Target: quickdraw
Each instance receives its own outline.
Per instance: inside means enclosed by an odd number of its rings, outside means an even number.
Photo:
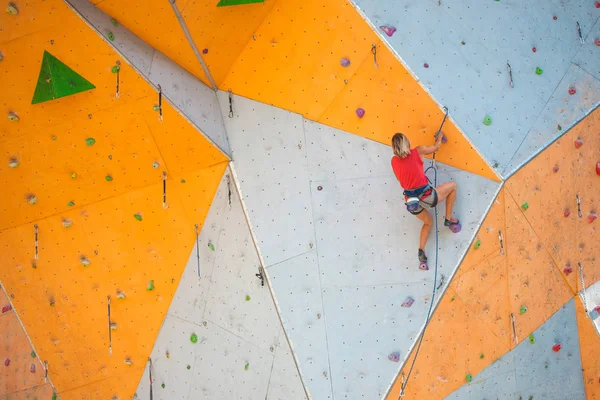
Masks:
[[[374,68],[378,68],[379,66],[377,60],[377,48],[376,44],[372,44],[372,46],[371,51],[374,57]]]
[[[108,319],[108,323],[109,341],[109,355],[112,355],[112,338],[111,319],[111,298],[110,294],[107,298]]]
[[[165,171],[163,171],[163,209],[167,209],[168,208],[167,197],[166,187],[167,183],[167,172]]]
[[[161,85],[158,85],[159,93],[158,107],[159,115],[159,121],[162,122],[163,122],[163,118],[162,101],[162,90]]]

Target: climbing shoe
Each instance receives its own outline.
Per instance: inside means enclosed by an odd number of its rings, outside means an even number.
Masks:
[[[427,263],[427,257],[425,253],[422,249],[419,249],[418,251],[418,255],[419,261],[423,263]]]
[[[456,218],[456,222],[445,218],[444,225],[449,228],[452,232],[456,233],[460,231],[461,229],[461,225],[459,220],[457,219]]]

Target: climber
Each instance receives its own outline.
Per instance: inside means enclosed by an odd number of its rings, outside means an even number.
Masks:
[[[427,257],[424,250],[426,245],[432,224],[432,217],[426,209],[436,207],[438,203],[446,200],[446,211],[444,225],[448,227],[454,232],[458,232],[460,228],[460,223],[458,219],[452,218],[453,206],[456,199],[457,187],[456,182],[446,182],[432,188],[424,170],[423,156],[437,152],[441,145],[444,135],[440,131],[433,146],[421,146],[411,149],[409,139],[401,133],[396,133],[392,139],[393,156],[391,161],[393,172],[403,188],[407,209],[412,214],[417,216],[423,223],[420,235],[420,246],[418,252],[419,261],[423,264],[427,264]]]

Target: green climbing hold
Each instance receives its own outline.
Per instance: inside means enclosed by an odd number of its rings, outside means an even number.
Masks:
[[[561,125],[557,125],[557,130],[561,131],[562,130],[562,126]]]
[[[161,385],[161,388],[165,389],[163,388],[165,388],[165,384],[163,382]]]
[[[519,312],[521,315],[524,314],[528,311],[528,308],[527,307],[522,305],[520,308],[520,311]]]
[[[153,111],[159,112],[158,111],[160,110],[160,106],[156,105],[153,106]]]
[[[94,138],[90,137],[91,138],[86,138],[85,141],[86,145],[89,146],[93,146],[96,142]]]
[[[52,400],[57,400],[57,396],[55,392],[52,396]]]
[[[251,299],[252,298],[248,295],[246,295],[245,299],[246,301],[250,301]]]
[[[120,71],[120,66],[116,65],[112,67],[111,71],[112,73],[116,73]]]
[[[70,201],[66,204],[70,207],[72,207],[76,204],[72,201]]]
[[[484,355],[482,352],[479,357],[481,359],[485,358],[484,357]]]
[[[44,51],[41,68],[36,87],[31,103],[36,104],[60,98],[93,89],[95,86],[55,57],[46,51]]]
[[[450,300],[451,302],[455,300],[455,299],[454,295],[453,298],[452,296]]]
[[[208,248],[212,251],[215,251],[215,247],[210,241],[208,244]]]
[[[137,213],[135,215],[134,213],[134,218],[139,221],[142,221],[142,217],[141,214]]]
[[[181,182],[182,183],[186,183],[186,180],[185,179],[181,179],[180,183]]]
[[[479,239],[475,242],[474,247],[474,249],[479,249],[481,245],[481,241]]]
[[[247,370],[249,369],[249,363],[246,363],[244,369]]]
[[[35,351],[31,351],[31,353],[30,354],[32,358],[36,358],[36,354]]]
[[[189,365],[188,364],[186,368],[189,370],[191,369],[191,366]]]
[[[109,182],[113,180],[112,176],[110,175],[106,175],[105,178],[105,180]]]
[[[114,18],[111,18],[110,22],[114,25],[113,26],[117,27],[119,25],[118,21]]]
[[[150,291],[154,290],[155,286],[154,288],[154,280],[150,280],[148,285],[146,289],[146,290]]]
[[[190,337],[190,342],[193,343],[197,343],[198,339],[198,337],[194,332]]]
[[[538,67],[536,67],[535,72],[538,75],[542,75],[543,73],[543,69]]]
[[[529,336],[529,340],[530,344],[534,344],[535,342],[535,338],[532,332]]]
[[[523,210],[527,210],[529,207],[529,206],[528,202],[526,202],[522,204],[522,206]]]
[[[483,124],[487,126],[491,125],[492,123],[492,119],[491,117],[486,115],[483,121]]]
[[[468,374],[465,376],[465,380],[468,382],[471,382],[472,380],[472,374]]]
[[[112,32],[108,32],[107,35],[107,36],[110,41],[114,41],[115,37],[113,33]]]
[[[497,163],[494,163],[492,167],[494,168],[498,168],[499,167],[499,163],[495,162]]]
[[[256,3],[261,3],[265,1],[266,0],[220,0],[218,4],[217,3],[217,7],[230,6],[240,5]]]

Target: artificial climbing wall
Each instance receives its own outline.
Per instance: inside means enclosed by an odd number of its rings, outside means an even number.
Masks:
[[[525,342],[535,343],[535,331],[574,296],[582,291],[582,276],[586,289],[600,280],[599,251],[594,244],[598,239],[596,213],[600,206],[600,134],[600,108],[596,110],[546,149],[509,179],[488,214],[449,288],[432,318],[405,393],[408,399],[443,398],[471,381],[475,382],[478,374],[510,350]],[[589,399],[598,396],[600,377],[597,362],[590,353],[599,340],[577,297],[577,327],[573,325],[561,334],[573,336],[579,332],[581,350],[581,367],[568,368],[554,359],[552,346],[557,342],[538,348],[537,352],[561,369],[577,374],[583,367],[585,390]],[[533,393],[536,398],[550,385],[554,375],[548,375],[549,366],[533,370],[528,378],[516,383],[524,399]],[[520,350],[512,355],[516,366],[526,368],[528,360]],[[398,379],[388,395],[389,400],[398,398],[402,382]],[[570,397],[572,386],[555,389],[566,398],[580,398]],[[545,382],[536,389],[527,386],[527,380]],[[413,354],[401,373],[408,374]],[[494,387],[488,387],[486,395],[496,395]],[[599,304],[588,304],[589,312]],[[574,305],[569,313],[576,313]]]
[[[9,294],[40,359],[48,362],[48,374],[61,398],[131,398],[194,243],[194,224],[200,229],[226,165],[226,158],[166,103],[162,103],[163,122],[158,122],[158,95],[60,0],[15,2],[16,15],[4,13],[0,16],[0,50],[2,54],[0,84],[4,91],[0,124],[0,147],[3,161],[0,165],[0,179],[7,189],[0,207],[0,279]],[[45,50],[94,85],[93,89],[59,99],[31,105]],[[110,295],[112,328],[109,333],[108,299]],[[61,78],[52,76],[40,80],[49,84]],[[117,75],[119,82],[119,95],[117,99]]]
[[[325,4],[294,1],[276,1],[218,8],[214,3],[189,0],[178,4],[194,42],[200,51],[220,89],[301,114],[308,119],[388,144],[393,134],[399,131],[408,134],[414,145],[429,144],[442,119],[443,112],[347,0],[334,0]],[[178,62],[184,52],[178,33],[170,34],[176,27],[176,19],[166,0],[153,2],[147,7],[145,2],[133,2],[145,12],[134,13],[110,0],[103,0],[97,5],[186,69],[189,61]],[[449,143],[438,154],[438,159],[446,164],[496,180],[497,176],[452,122],[445,125]],[[157,32],[151,39],[148,32]]]

